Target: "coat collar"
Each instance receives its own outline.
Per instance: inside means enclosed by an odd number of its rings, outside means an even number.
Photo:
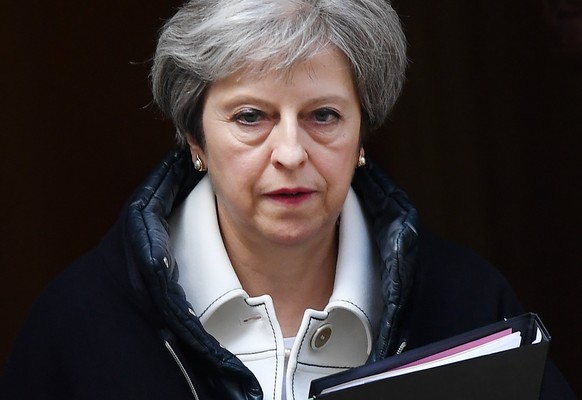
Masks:
[[[239,297],[245,299],[249,297],[244,291],[233,269],[222,240],[217,220],[215,201],[209,178],[205,177],[196,187],[181,206],[172,216],[170,223],[170,236],[171,250],[178,263],[180,270],[179,280],[195,312],[203,321],[216,312],[220,312],[220,307],[231,299]],[[373,323],[379,315],[378,306],[381,302],[375,295],[379,293],[379,272],[376,268],[375,253],[371,245],[372,242],[362,209],[354,192],[350,190],[342,211],[342,220],[339,233],[339,247],[334,288],[328,308],[338,307],[342,304],[351,304],[360,309],[369,321],[370,337]]]
[[[206,329],[225,347],[243,360],[259,380],[266,393],[281,392],[285,355],[282,335],[270,296],[249,297],[238,280],[224,246],[219,228],[214,195],[209,178],[205,177],[194,189],[185,201],[172,215],[169,225],[171,250],[181,271],[179,281],[192,307]],[[306,310],[295,344],[291,350],[287,373],[287,382],[294,387],[287,388],[290,393],[306,392],[298,398],[306,398],[310,380],[350,366],[354,367],[364,364],[371,352],[375,329],[381,313],[382,301],[380,296],[379,269],[365,217],[355,193],[350,189],[343,208],[339,234],[339,247],[334,288],[328,304],[324,310]],[[328,336],[324,346],[316,346],[313,339],[328,328],[334,333]]]
[[[221,368],[223,374],[233,374],[245,376],[252,381],[252,374],[204,330],[198,318],[188,311],[189,306],[182,288],[178,283],[178,271],[170,249],[167,222],[173,210],[178,207],[203,176],[193,171],[189,152],[185,148],[169,155],[138,189],[130,200],[123,217],[121,228],[124,235],[128,261],[128,271],[136,302],[145,297],[153,302],[165,324],[193,351]],[[380,321],[379,333],[371,356],[372,360],[385,357],[398,346],[397,339],[399,316],[408,299],[414,273],[417,238],[417,214],[404,193],[369,160],[366,166],[357,170],[352,185],[372,226],[372,234],[378,250],[381,266],[381,282],[384,307]]]

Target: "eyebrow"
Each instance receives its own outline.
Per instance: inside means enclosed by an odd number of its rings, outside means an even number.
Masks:
[[[262,98],[247,94],[240,94],[233,97],[226,99],[226,101],[222,102],[222,105],[228,108],[231,108],[241,104],[248,103],[256,104],[262,107],[272,107],[271,102],[267,101]]]
[[[234,107],[240,104],[249,103],[255,104],[261,107],[269,108],[273,106],[273,102],[269,100],[249,94],[239,94],[227,99],[221,104],[228,108]],[[343,96],[334,94],[332,95],[324,95],[302,101],[300,108],[309,107],[316,104],[322,104],[331,103],[336,104],[342,107],[349,103],[349,99]]]
[[[325,96],[321,96],[311,99],[309,99],[306,103],[306,105],[310,105],[320,103],[335,103],[340,105],[343,106],[349,103],[349,99],[346,97],[339,95],[329,95],[327,96],[323,95]]]

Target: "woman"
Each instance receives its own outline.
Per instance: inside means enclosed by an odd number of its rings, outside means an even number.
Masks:
[[[162,30],[152,70],[153,94],[158,105],[175,123],[181,149],[167,158],[132,197],[115,226],[99,246],[68,269],[40,298],[16,345],[3,381],[5,398],[146,399],[306,399],[310,380],[369,362],[523,312],[509,287],[494,269],[470,253],[433,237],[418,225],[416,212],[403,193],[367,160],[362,146],[365,135],[383,122],[401,90],[406,62],[404,38],[395,11],[384,0],[320,1],[226,0],[216,1],[193,0],[183,6]]]

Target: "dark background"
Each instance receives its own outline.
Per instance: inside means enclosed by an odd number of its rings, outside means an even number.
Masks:
[[[527,309],[539,313],[553,336],[551,353],[580,396],[582,392],[579,367],[582,356],[581,334],[582,202],[582,55],[576,63],[577,45],[582,49],[582,14],[558,17],[553,7],[542,0],[473,1],[445,1],[398,0],[393,3],[401,15],[410,44],[411,64],[404,93],[386,127],[366,148],[408,192],[426,225],[441,234],[471,247],[498,266],[512,284]],[[166,152],[173,148],[173,129],[152,106],[147,76],[158,28],[180,2],[111,1],[77,2],[63,1],[5,2],[0,18],[0,31],[2,39],[0,169],[1,186],[0,261],[1,282],[0,299],[2,321],[0,361],[3,365],[13,341],[34,299],[48,282],[77,256],[90,249],[113,223],[125,199]],[[569,0],[571,9],[581,2]]]

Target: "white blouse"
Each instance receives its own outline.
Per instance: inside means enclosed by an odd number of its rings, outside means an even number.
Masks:
[[[307,400],[311,380],[363,364],[370,353],[382,304],[380,296],[378,263],[364,215],[355,193],[350,189],[343,208],[339,233],[339,247],[334,288],[328,304],[323,310],[307,309],[296,337],[284,339],[277,318],[271,297],[267,294],[251,298],[242,287],[229,260],[219,229],[214,194],[207,175],[194,189],[170,220],[170,236],[172,249],[180,271],[179,280],[193,309],[206,330],[235,355],[255,374],[261,385],[265,399]]]

